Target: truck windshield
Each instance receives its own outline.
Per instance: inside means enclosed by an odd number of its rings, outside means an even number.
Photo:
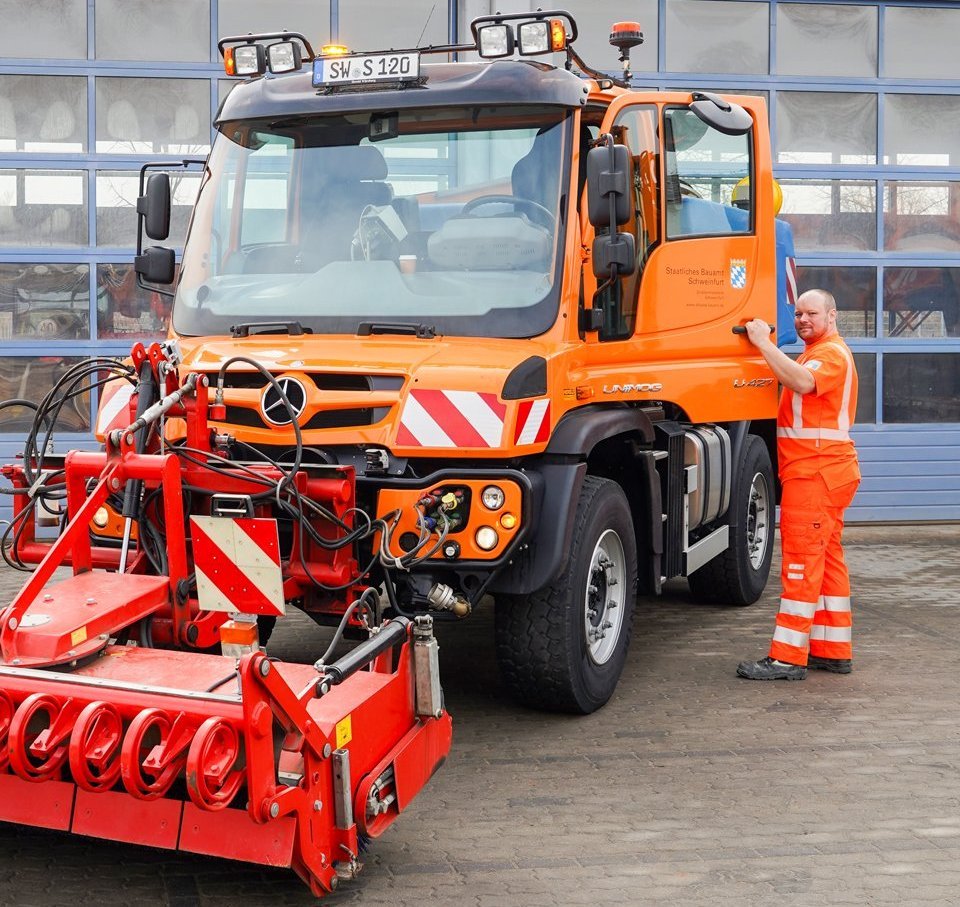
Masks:
[[[182,262],[173,315],[174,330],[183,335],[225,334],[237,322],[295,320],[316,333],[356,333],[362,322],[424,323],[442,334],[493,337],[529,337],[543,332],[554,323],[558,304],[559,267],[569,141],[568,110],[528,107],[472,107],[237,121],[221,124],[205,173]]]

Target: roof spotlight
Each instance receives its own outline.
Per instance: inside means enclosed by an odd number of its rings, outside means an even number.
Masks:
[[[514,48],[514,35],[511,27],[505,24],[493,24],[482,27],[478,30],[478,51],[480,56],[486,58],[498,58],[512,55]]]
[[[281,42],[267,46],[267,52],[270,72],[276,74],[298,70],[301,66],[301,55],[299,45],[294,42]]]

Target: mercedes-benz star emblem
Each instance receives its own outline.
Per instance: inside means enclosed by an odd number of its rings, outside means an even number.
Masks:
[[[261,409],[266,420],[272,424],[279,426],[287,425],[291,423],[290,413],[280,396],[275,385],[269,384],[261,399]],[[298,419],[302,413],[306,403],[306,390],[300,381],[293,377],[285,376],[277,379],[277,383],[293,409]]]

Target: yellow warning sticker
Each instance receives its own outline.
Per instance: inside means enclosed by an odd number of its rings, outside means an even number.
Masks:
[[[87,629],[85,625],[71,633],[71,645],[76,646],[83,642],[87,639]]]
[[[351,715],[347,715],[336,724],[336,745],[337,749],[341,748],[351,741],[352,737],[352,726]]]

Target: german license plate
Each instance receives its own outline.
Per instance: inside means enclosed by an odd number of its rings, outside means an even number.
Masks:
[[[390,53],[337,57],[325,57],[314,60],[313,85],[318,86],[384,81],[404,81],[419,78],[420,55],[416,51],[406,53]]]

